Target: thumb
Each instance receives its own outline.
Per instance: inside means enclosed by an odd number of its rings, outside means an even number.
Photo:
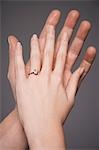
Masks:
[[[68,98],[70,101],[74,101],[74,96],[75,98],[76,92],[78,87],[79,81],[84,72],[84,67],[79,67],[72,75],[69,82],[66,90],[68,97]]]

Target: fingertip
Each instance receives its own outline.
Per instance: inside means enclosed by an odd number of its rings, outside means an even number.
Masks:
[[[11,50],[10,53],[11,55],[12,51],[13,53],[15,49],[17,44],[18,40],[15,36],[11,35],[9,35],[7,41],[8,39],[9,46],[9,50]]]
[[[88,46],[88,53],[91,55],[96,55],[96,48],[94,46],[90,46],[89,48]]]
[[[9,35],[8,38],[8,42],[17,42],[19,40],[13,35]]]
[[[33,39],[37,39],[37,34],[33,34]]]
[[[96,48],[93,46],[91,46],[87,48],[87,51],[85,56],[85,60],[86,60],[90,63],[95,59],[96,53]]]
[[[69,13],[69,15],[70,15],[74,18],[78,18],[80,16],[80,12],[79,11],[74,9],[75,10],[71,10]]]
[[[60,16],[61,15],[61,11],[57,9],[54,9],[54,11],[53,9],[51,13],[55,16]]]
[[[32,42],[38,39],[38,38],[37,34],[34,33],[31,38],[31,42]]]
[[[92,23],[87,20],[83,20],[85,21],[82,21],[81,26],[82,24],[83,28],[87,28],[85,29],[90,30],[92,25],[90,24]]]
[[[47,20],[47,24],[51,25],[56,26],[58,22],[61,15],[61,12],[57,9],[53,10],[49,15]]]
[[[68,27],[73,29],[80,15],[79,11],[75,10],[71,10],[68,14],[67,19],[66,17],[65,25],[68,26]]]
[[[82,21],[78,30],[76,34],[77,37],[83,41],[85,40],[91,28],[91,23],[89,21],[85,20],[83,21]]]

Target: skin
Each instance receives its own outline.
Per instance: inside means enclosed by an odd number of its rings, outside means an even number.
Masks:
[[[89,22],[87,21],[83,21],[80,26],[78,30],[74,39],[68,49],[67,57],[64,70],[64,77],[63,75],[64,81],[64,86],[66,87],[68,81],[72,75],[71,70],[80,52],[83,45],[85,39],[91,27]],[[57,52],[58,49],[60,44],[61,38],[63,35],[63,34],[65,30],[68,34],[68,41],[69,41],[73,31],[73,29],[79,17],[79,12],[74,10],[70,12],[69,13],[62,29],[57,39],[57,41],[55,45],[54,55],[53,64],[53,69],[56,60]],[[8,40],[9,42],[9,63],[8,78],[10,82],[15,99],[16,99],[15,88],[16,84],[15,71],[15,67],[14,63],[15,59],[15,48],[18,40],[13,36],[9,36]],[[50,13],[50,14],[40,35],[39,40],[40,49],[41,57],[41,64],[44,53],[44,48],[46,36],[47,30],[46,32],[47,25],[53,25],[55,29],[60,17],[60,12],[57,10],[55,10]],[[82,81],[82,80],[88,72],[90,68],[95,57],[96,51],[97,50],[93,47],[89,47],[87,50],[83,60],[80,65],[84,67],[84,71],[79,81],[79,86]],[[18,117],[15,118],[17,118],[18,125],[20,128],[17,127],[17,129],[19,129],[18,135],[20,135],[21,133],[22,138],[16,138],[17,142],[18,140],[19,145],[23,144],[24,141],[26,141],[26,139],[23,131],[22,133],[22,128]],[[31,64],[30,60],[29,60],[25,67],[26,76],[28,76],[28,74],[30,71]],[[38,65],[33,63],[34,67],[36,65]],[[13,120],[14,117],[9,118]],[[16,116],[17,116],[17,110],[16,112]],[[15,131],[16,127],[15,129],[12,131]],[[8,129],[9,131],[9,128]],[[26,143],[27,145],[27,142]]]
[[[58,50],[54,67],[53,69],[53,59],[55,48],[55,30],[53,25],[48,25],[46,29],[47,33],[46,34],[46,41],[45,46],[43,52],[44,50],[43,62],[41,62],[41,57],[39,41],[37,35],[34,34],[31,40],[31,50],[30,59],[31,63],[30,72],[34,71],[32,70],[36,68],[40,74],[36,75],[32,74],[27,77],[25,71],[25,66],[22,54],[22,46],[20,42],[17,42],[17,44],[15,54],[15,61],[16,89],[16,93],[18,109],[19,115],[27,137],[30,149],[59,149],[64,150],[66,149],[64,139],[63,129],[62,126],[73,106],[75,101],[75,97],[79,81],[84,72],[84,67],[81,66],[69,76],[69,77],[66,83],[64,79],[65,64],[67,56],[68,45],[69,39],[67,32],[65,30],[60,40],[60,44]],[[53,133],[53,132],[55,128],[56,133]]]
[[[0,125],[0,149],[7,150],[14,150],[12,149],[18,150],[22,150],[27,148],[27,140],[26,140],[24,131],[22,126],[21,125],[19,118],[19,116],[16,109],[12,111],[4,120]]]

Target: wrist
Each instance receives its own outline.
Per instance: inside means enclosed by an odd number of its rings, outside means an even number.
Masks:
[[[18,114],[16,108],[2,121],[2,123],[0,125],[0,148],[3,149],[11,149],[9,150],[16,149],[25,149],[27,147],[27,143],[25,135],[22,127],[19,120]]]
[[[36,127],[35,129],[33,125],[32,129],[31,131],[29,126],[26,128],[25,129],[27,136],[28,142],[31,150],[34,149],[39,149],[44,150],[44,149],[48,150],[53,149],[57,149],[57,150],[59,149],[64,150],[66,149],[65,146],[64,134],[62,125],[58,123],[54,122],[54,123],[51,122],[47,124],[46,122],[44,125],[40,124],[36,125]]]

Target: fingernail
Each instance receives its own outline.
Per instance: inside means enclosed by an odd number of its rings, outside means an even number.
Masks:
[[[18,40],[17,45],[17,47],[21,47],[21,44]]]
[[[33,34],[32,38],[35,40],[36,38],[37,40],[37,34]]]

